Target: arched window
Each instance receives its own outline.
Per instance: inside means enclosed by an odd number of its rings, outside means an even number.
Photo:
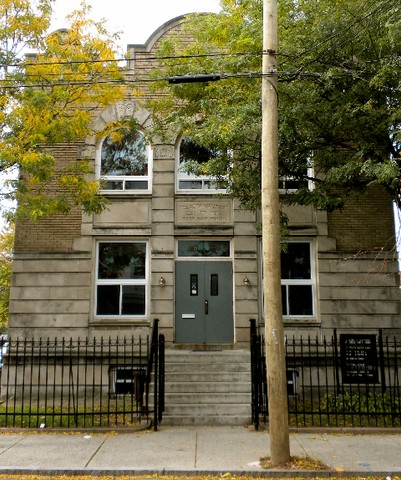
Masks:
[[[207,193],[221,193],[226,191],[218,185],[213,178],[200,172],[202,165],[212,159],[217,157],[219,152],[216,150],[201,146],[190,137],[182,137],[179,148],[177,174],[177,191],[185,192],[185,191],[193,193],[195,191]]]
[[[286,168],[292,172],[288,173],[279,172],[279,194],[293,193],[297,191],[302,188],[306,188],[310,190],[314,190],[314,185],[313,181],[314,173],[313,167],[312,158],[309,158],[306,162],[302,163],[302,161],[298,163]]]
[[[150,182],[150,178],[152,155],[151,147],[144,134],[138,130],[128,132],[121,136],[114,132],[103,140],[100,150],[99,177],[105,182],[102,187],[102,191],[119,192],[127,192],[134,191],[149,192],[151,187]]]

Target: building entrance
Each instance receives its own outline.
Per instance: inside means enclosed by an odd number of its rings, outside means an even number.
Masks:
[[[234,330],[233,319],[233,300],[232,261],[177,261],[176,265],[175,282],[176,287],[175,298],[175,341],[182,343],[232,343]]]

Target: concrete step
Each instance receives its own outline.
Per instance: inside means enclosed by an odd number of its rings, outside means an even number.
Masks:
[[[165,403],[168,405],[174,405],[181,404],[185,405],[204,404],[215,404],[219,405],[224,403],[229,404],[250,404],[251,399],[250,397],[250,393],[229,393],[231,394],[223,393],[218,394],[216,393],[165,393]]]
[[[176,426],[236,426],[240,425],[247,426],[251,424],[251,416],[249,415],[242,416],[224,415],[219,414],[214,416],[210,415],[206,417],[202,415],[193,415],[185,416],[181,415],[175,416],[163,415],[163,425]]]
[[[201,373],[206,372],[243,372],[250,373],[251,369],[250,363],[245,363],[237,362],[233,363],[215,362],[202,362],[196,363],[189,360],[188,362],[171,362],[173,361],[166,362],[166,373],[170,374],[171,373],[178,372],[182,373],[189,372]]]
[[[195,363],[199,363],[226,362],[224,363],[232,362],[239,363],[250,362],[250,353],[246,351],[229,350],[229,351],[204,351],[200,352],[196,351],[167,350],[166,350],[165,357],[166,362],[187,362],[188,360]]]
[[[251,377],[249,352],[243,351],[221,351],[217,352],[205,351],[198,352],[188,351],[173,351],[167,350],[165,358],[165,411],[163,415],[163,423],[169,425],[248,425],[251,420]]]
[[[226,372],[222,371],[218,372],[203,372],[198,373],[192,372],[191,374],[187,373],[175,372],[168,372],[166,367],[165,379],[166,383],[178,382],[182,383],[187,382],[223,382],[228,384],[236,382],[243,382],[250,381],[250,373],[244,372]]]
[[[197,416],[215,416],[222,415],[245,416],[251,413],[251,406],[242,404],[221,403],[217,404],[192,404],[188,405],[180,404],[169,404],[165,403],[165,411],[163,415],[171,415],[176,416],[180,415],[184,416],[188,416],[192,415]]]
[[[186,393],[191,392],[195,394],[198,393],[213,393],[218,394],[230,392],[230,394],[241,393],[251,393],[251,386],[249,381],[237,382],[228,381],[230,382],[194,382],[187,381],[183,382],[168,382],[165,386],[165,391],[172,393]]]

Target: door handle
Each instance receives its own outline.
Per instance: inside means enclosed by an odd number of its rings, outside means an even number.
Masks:
[[[204,303],[205,314],[208,314],[208,300],[205,300]]]

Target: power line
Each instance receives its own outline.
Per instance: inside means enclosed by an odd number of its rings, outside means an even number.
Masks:
[[[40,83],[23,84],[15,85],[5,85],[0,88],[7,89],[32,88],[45,88],[61,86],[65,87],[74,86],[92,85],[103,84],[120,84],[120,85],[136,83],[148,83],[165,81],[168,82],[170,77],[166,77],[152,78],[149,77],[145,78],[121,79],[110,79],[90,81],[64,82]],[[225,75],[221,75],[221,78],[232,78],[244,76],[248,77],[257,75],[259,76],[262,74],[254,73],[249,73],[247,74]]]
[[[256,79],[264,77],[270,77],[274,75],[278,75],[279,79],[308,78],[321,78],[325,77],[325,73],[309,72],[302,72],[296,71],[292,72],[286,71],[279,71],[266,74],[259,72],[248,72],[232,74],[198,74],[167,77],[162,77],[154,78],[148,77],[125,79],[115,79],[93,80],[70,82],[29,83],[14,85],[1,85],[6,80],[0,80],[0,89],[7,89],[34,88],[69,87],[91,85],[110,84],[123,85],[139,83],[153,83],[157,82],[182,83],[188,83],[188,77],[204,76],[215,77],[220,77],[214,79],[235,79],[241,78],[246,79]],[[354,73],[340,72],[329,75],[334,78],[346,77],[351,78],[355,78]],[[375,73],[359,72],[358,76],[362,78],[371,78],[375,76]],[[213,81],[213,79],[209,78],[209,81]]]
[[[354,31],[354,39],[358,38],[365,29],[368,28],[371,23],[375,21],[380,21],[384,16],[387,13],[394,8],[394,0],[386,0],[385,2],[380,4],[377,6],[375,1],[371,2],[375,7],[366,13],[361,17],[359,17],[345,28],[339,30],[308,50],[305,50],[299,54],[292,57],[293,60],[299,59],[311,53],[316,52],[316,57],[306,62],[301,68],[307,65],[315,62],[324,55],[337,48],[341,47],[349,41],[349,38],[345,35],[351,31]],[[329,42],[333,42],[329,47],[324,48]],[[355,28],[360,27],[359,32]]]
[[[162,56],[142,57],[135,57],[131,58],[127,57],[114,59],[67,60],[53,61],[24,62],[5,64],[0,64],[0,68],[15,67],[44,66],[69,65],[75,65],[86,64],[122,62],[122,61],[139,63],[137,62],[147,62],[157,60],[159,61],[164,60],[182,60],[198,58],[233,56],[258,56],[268,53],[262,51],[242,52],[215,52],[203,54]]]
[[[188,60],[200,58],[232,57],[255,56],[261,56],[269,53],[262,50],[257,51],[239,52],[214,52],[201,54],[183,55],[155,56],[141,56],[142,52],[136,52],[140,55],[133,58],[128,57],[112,59],[63,60],[53,61],[24,62],[14,63],[0,63],[0,68],[15,67],[32,67],[72,65],[79,65],[105,63],[133,62],[137,64],[142,62],[172,60]],[[295,60],[299,59],[310,53],[316,52],[317,57],[308,61],[307,64],[312,63],[325,54],[334,49],[340,47],[349,40],[345,34],[354,29],[356,39],[373,21],[378,21],[387,13],[394,8],[394,4],[393,0],[387,0],[357,19],[345,28],[336,32],[309,49],[295,55],[291,55],[287,53],[277,53],[277,55]],[[330,47],[324,48],[331,41],[336,40]],[[358,32],[355,28],[362,27]],[[376,0],[371,3],[376,6]],[[398,6],[396,12],[400,11]],[[51,73],[47,75],[58,75]],[[367,0],[366,5],[371,1]],[[70,74],[69,72],[64,74]]]
[[[137,63],[153,61],[174,60],[187,60],[199,58],[204,58],[246,56],[260,56],[269,53],[262,50],[257,51],[239,52],[214,52],[202,54],[158,56],[141,56],[131,58],[127,57],[111,59],[64,60],[52,61],[25,62],[13,63],[0,63],[0,68],[14,67],[47,66],[78,65],[102,63],[106,63],[133,62]],[[379,18],[371,18],[379,12],[381,17],[394,7],[393,0],[386,1],[356,20],[345,28],[335,33],[311,48],[296,55],[291,55],[284,53],[277,53],[279,56],[292,58],[294,61],[309,53],[317,52],[317,56],[321,56],[334,48],[336,44],[332,45],[328,48],[319,52],[320,49],[333,40],[341,38],[343,39],[336,42],[341,45],[348,40],[343,38],[346,33],[350,31],[359,25],[365,28],[373,21]],[[370,19],[368,23],[364,27],[363,22]],[[360,33],[356,32],[355,39]],[[142,52],[136,52],[141,55]]]

